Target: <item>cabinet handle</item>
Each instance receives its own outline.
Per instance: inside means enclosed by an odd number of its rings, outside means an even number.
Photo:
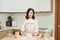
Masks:
[[[60,25],[58,25],[58,28],[60,28]]]

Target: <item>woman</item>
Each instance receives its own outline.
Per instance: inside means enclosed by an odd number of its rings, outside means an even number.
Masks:
[[[22,35],[26,35],[30,34],[36,36],[38,33],[38,26],[36,18],[35,20],[35,16],[34,13],[35,15],[34,9],[30,8],[29,8],[26,13],[26,17],[25,15],[26,19],[25,22],[23,24],[21,29]]]

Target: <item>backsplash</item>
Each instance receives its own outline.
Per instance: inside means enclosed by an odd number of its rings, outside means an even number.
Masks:
[[[54,13],[36,13],[35,16],[38,21],[38,24],[39,28],[53,28],[54,24]],[[17,26],[15,27],[21,27],[25,19],[25,13],[10,13],[12,14],[4,13],[0,13],[0,19],[2,23],[2,28],[5,28],[6,27],[6,23],[5,22],[7,21],[7,17],[10,16],[14,19],[13,20],[17,22]]]
[[[6,18],[11,14],[0,13],[0,18],[1,26],[2,28],[6,27],[6,23],[4,22],[8,19]]]

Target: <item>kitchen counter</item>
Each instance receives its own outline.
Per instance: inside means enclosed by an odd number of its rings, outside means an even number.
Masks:
[[[14,30],[20,30],[20,28],[18,27],[5,27],[7,28],[2,28],[0,31],[0,39],[6,37],[10,32],[12,34]]]
[[[20,27],[8,27],[4,28],[1,28],[0,31],[3,31],[11,29],[19,29],[20,31]]]
[[[22,28],[18,27],[4,27],[6,28],[2,28],[0,31],[0,39],[6,36],[7,36],[8,33],[11,33],[15,30],[20,30]],[[42,33],[49,31],[50,31],[50,29],[42,28],[39,29],[39,34]]]

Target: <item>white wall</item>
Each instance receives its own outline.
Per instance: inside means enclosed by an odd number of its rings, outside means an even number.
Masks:
[[[35,16],[37,20],[38,18],[38,23],[39,27],[46,28],[53,27],[54,25],[54,13],[36,13]],[[2,15],[0,12],[0,19],[2,22],[2,26],[5,27],[6,25],[5,26],[5,21],[6,21],[8,16],[11,15],[13,19],[14,20],[18,23],[18,27],[22,27],[21,26],[23,23],[25,19],[25,13],[17,13],[13,14],[15,13],[11,14],[7,14],[3,13]]]

